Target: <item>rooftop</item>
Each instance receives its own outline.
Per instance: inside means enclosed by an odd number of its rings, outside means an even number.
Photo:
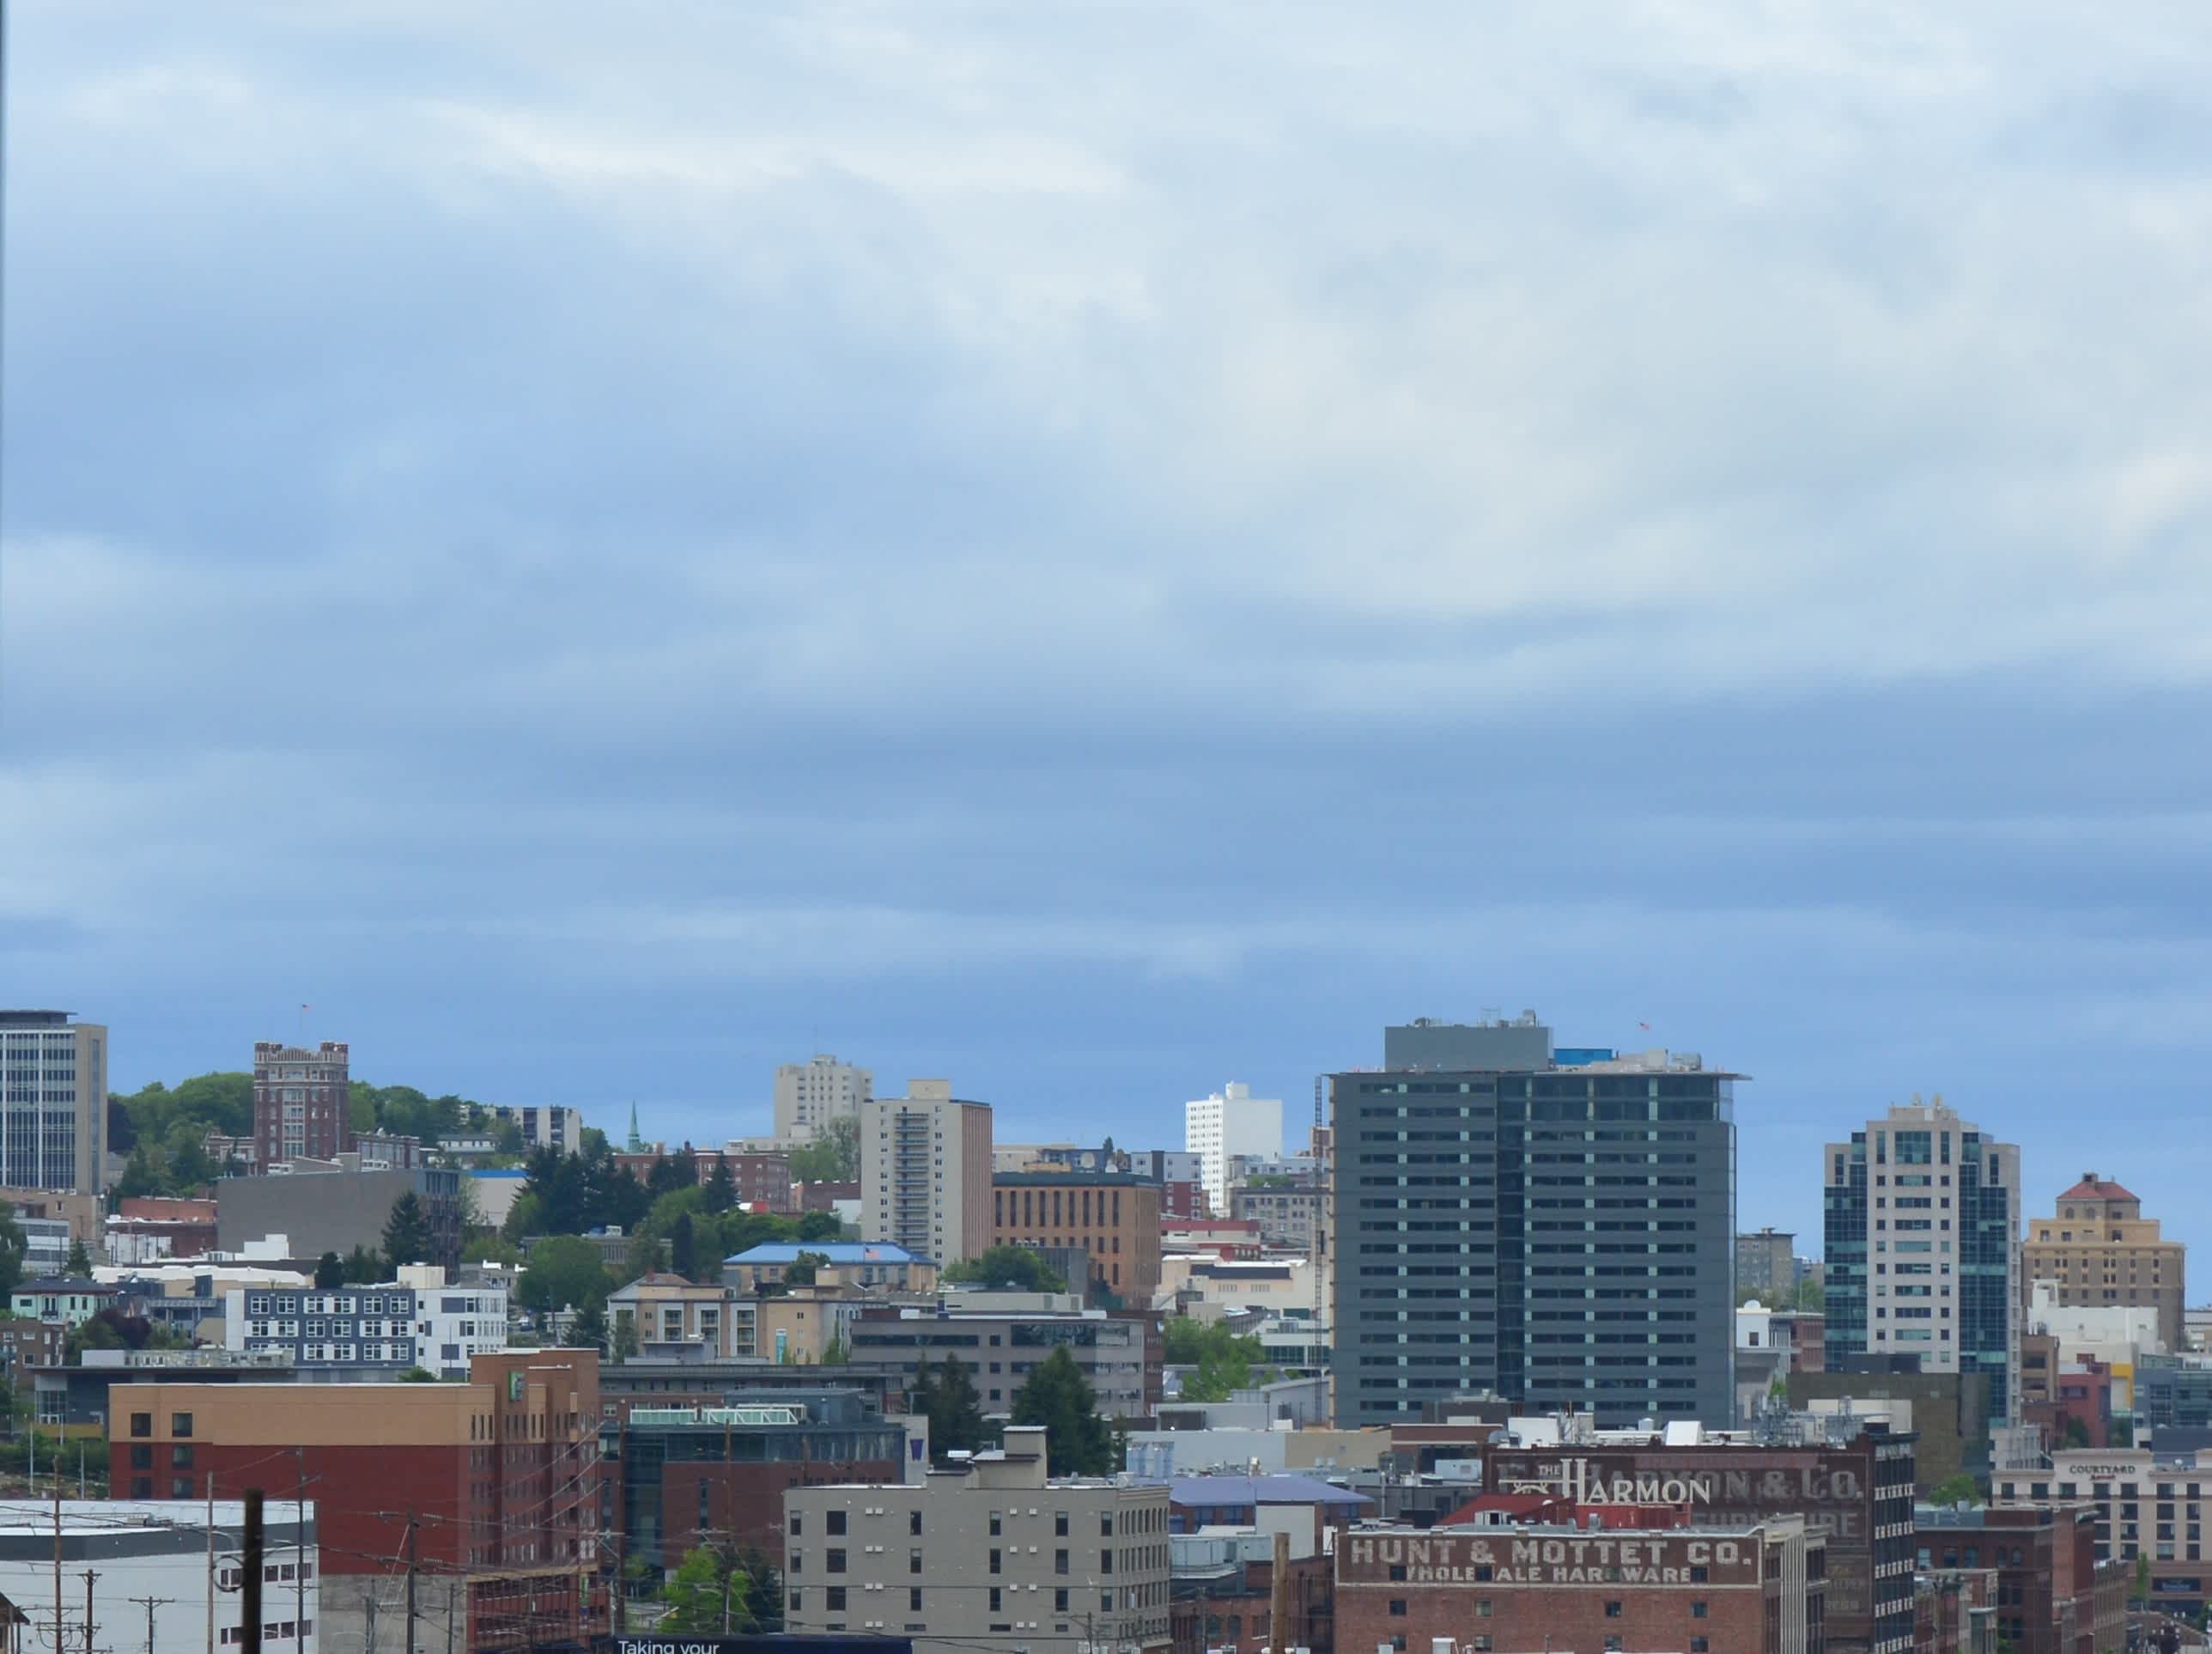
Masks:
[[[878,1242],[818,1242],[765,1243],[724,1259],[726,1264],[760,1265],[791,1264],[804,1252],[820,1257],[833,1266],[871,1263],[896,1264],[920,1262],[925,1261],[895,1244]]]
[[[2102,1179],[2092,1170],[2084,1173],[2080,1182],[2063,1192],[2057,1198],[2063,1200],[2135,1201],[2139,1198],[2118,1183]]]
[[[1376,1502],[1363,1494],[1314,1478],[1293,1475],[1203,1475],[1171,1477],[1169,1481],[1171,1503],[1185,1505],[1325,1504],[1369,1507]]]

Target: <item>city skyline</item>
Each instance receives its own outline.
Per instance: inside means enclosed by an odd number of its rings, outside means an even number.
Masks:
[[[1937,1092],[2021,1147],[2033,1207],[2094,1162],[2200,1248],[2201,1078],[2212,1042],[2212,884],[2204,869],[2212,581],[2197,183],[2212,34],[2171,22],[1975,0],[1864,14],[1629,6],[1147,15],[692,9],[608,31],[595,8],[548,3],[524,32],[461,8],[15,7],[9,15],[5,544],[0,642],[0,982],[113,1028],[116,1085],[222,1066],[295,1025],[350,1043],[362,1073],[501,1100],[647,1106],[658,1135],[720,1131],[720,1104],[763,1102],[772,1067],[827,1048],[893,1078],[943,1073],[1042,1136],[1117,1111],[1167,1145],[1180,1104],[1240,1078],[1297,1116],[1315,1075],[1372,1061],[1382,1025],[1536,1006],[1570,1041],[1682,1045],[1745,1073],[1740,1219],[1814,1232],[1820,1147],[1842,1123]]]

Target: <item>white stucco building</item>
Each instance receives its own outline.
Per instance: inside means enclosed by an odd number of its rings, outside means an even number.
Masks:
[[[1212,1211],[1220,1215],[1228,1212],[1229,1161],[1236,1156],[1279,1157],[1283,1150],[1283,1120],[1281,1099],[1253,1098],[1247,1083],[1231,1081],[1222,1092],[1186,1104],[1186,1152],[1200,1156],[1202,1179]]]

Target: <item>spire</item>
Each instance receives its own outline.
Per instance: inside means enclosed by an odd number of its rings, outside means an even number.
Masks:
[[[643,1146],[640,1134],[636,1104],[633,1101],[630,1110],[628,1136],[624,1151],[632,1153],[642,1152]]]

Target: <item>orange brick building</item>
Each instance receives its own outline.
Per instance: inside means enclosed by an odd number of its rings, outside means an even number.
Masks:
[[[1090,1254],[1094,1283],[1133,1305],[1148,1307],[1161,1280],[1160,1184],[1125,1173],[1071,1171],[999,1173],[993,1177],[992,1244],[1081,1247]]]

